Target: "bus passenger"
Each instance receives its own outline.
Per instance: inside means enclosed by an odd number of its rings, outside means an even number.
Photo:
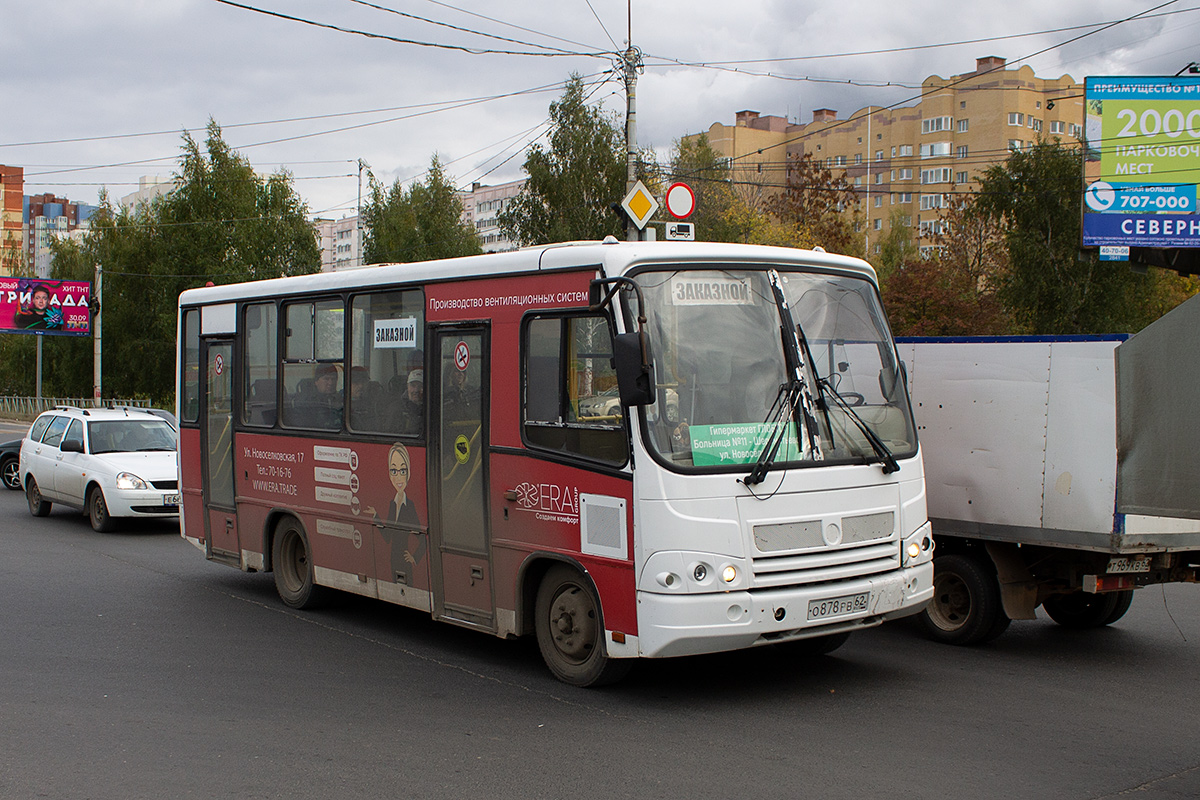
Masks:
[[[424,431],[424,392],[423,369],[418,368],[410,371],[408,375],[405,392],[395,403],[392,410],[392,425],[390,429],[397,433],[405,435],[420,436]]]

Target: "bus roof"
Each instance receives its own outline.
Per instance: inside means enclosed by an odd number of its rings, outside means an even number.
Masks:
[[[877,279],[873,268],[861,259],[814,250],[703,242],[620,242],[611,237],[603,242],[578,242],[544,245],[508,252],[422,262],[371,265],[350,270],[260,280],[185,290],[179,297],[180,306],[224,303],[246,298],[329,292],[394,284],[419,283],[588,267],[602,268],[607,277],[624,274],[635,266],[686,262],[690,264],[789,264],[857,273],[873,282]]]

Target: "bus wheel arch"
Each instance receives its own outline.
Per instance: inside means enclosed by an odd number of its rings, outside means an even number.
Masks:
[[[308,536],[303,524],[294,516],[284,515],[279,517],[273,528],[272,541],[272,569],[278,594],[285,604],[295,609],[307,609],[317,607],[325,598],[325,590],[316,584],[315,573]]]
[[[536,586],[533,614],[533,628],[543,660],[554,675],[563,682],[580,687],[599,686],[615,682],[624,676],[632,665],[632,659],[613,659],[608,656],[602,608],[598,592],[586,571],[566,561],[548,560],[545,567],[525,581],[526,586]]]

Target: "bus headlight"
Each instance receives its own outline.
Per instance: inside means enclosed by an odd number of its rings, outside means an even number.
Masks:
[[[931,524],[927,522],[903,540],[901,553],[902,557],[902,567],[909,567],[928,562],[933,558],[934,545]]]
[[[726,583],[731,583],[737,579],[737,569],[732,565],[726,565],[723,569],[721,574],[722,580]]]
[[[707,577],[707,567],[703,564],[697,564],[693,570],[693,577],[696,582],[703,582]]]

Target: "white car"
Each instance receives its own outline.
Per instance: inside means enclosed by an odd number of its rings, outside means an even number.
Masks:
[[[19,474],[33,516],[47,516],[54,502],[85,511],[96,531],[111,531],[119,517],[178,518],[179,496],[177,462],[177,433],[164,419],[140,409],[88,409],[61,407],[38,416],[20,449]]]

